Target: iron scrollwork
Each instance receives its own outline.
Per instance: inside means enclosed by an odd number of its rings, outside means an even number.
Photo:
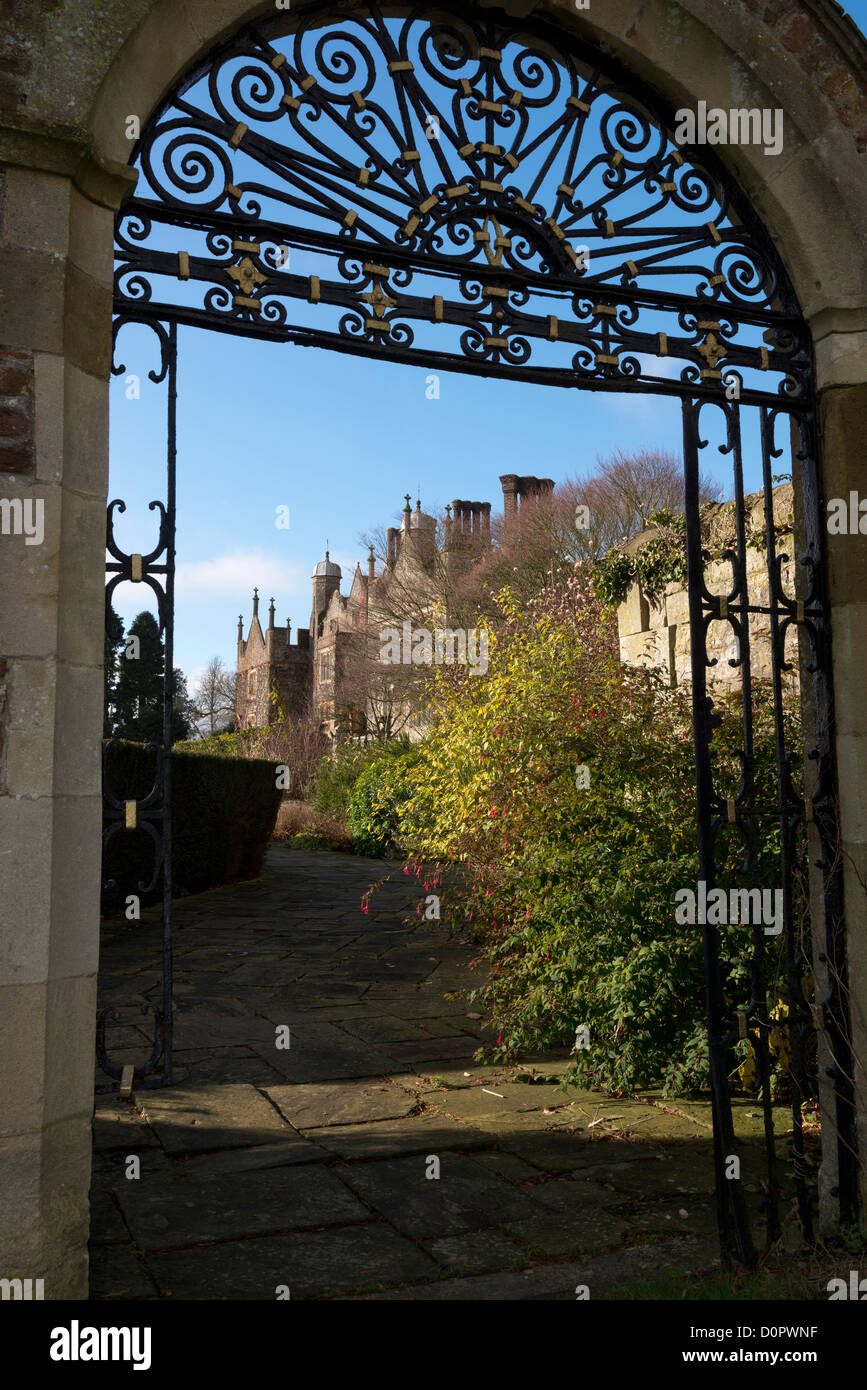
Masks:
[[[321,6],[250,27],[216,53],[149,124],[136,150],[140,187],[118,220],[117,306],[215,329],[458,370],[572,387],[720,397],[724,373],[736,372],[743,402],[807,401],[810,376],[809,345],[791,288],[762,230],[716,168],[675,144],[664,114],[591,55],[573,54],[556,30],[443,11],[384,17],[373,2],[346,14]],[[358,267],[378,267],[404,283],[379,286],[373,313],[358,283]],[[473,304],[468,282],[482,291]]]

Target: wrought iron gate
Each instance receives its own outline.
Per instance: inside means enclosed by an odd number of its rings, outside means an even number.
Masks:
[[[837,1140],[837,1198],[842,1221],[853,1222],[857,1206],[857,1162],[852,1075],[832,747],[830,737],[833,720],[828,611],[824,596],[818,477],[811,415],[790,415],[785,406],[758,406],[767,592],[751,593],[747,572],[747,536],[741,419],[738,401],[713,403],[724,415],[724,451],[732,456],[736,542],[722,553],[732,572],[723,591],[711,592],[705,577],[710,554],[703,546],[699,485],[700,419],[708,401],[683,400],[686,522],[693,722],[695,741],[699,876],[709,893],[719,882],[717,845],[724,828],[734,826],[744,852],[739,871],[746,883],[756,883],[760,845],[771,830],[779,836],[778,862],[782,896],[781,950],[772,964],[763,925],[753,923],[749,996],[738,1000],[728,985],[716,924],[703,924],[718,1217],[721,1245],[751,1265],[755,1255],[742,1182],[732,1180],[726,1162],[738,1153],[732,1121],[729,1073],[733,1044],[750,1035],[757,1059],[757,1088],[761,1089],[766,1172],[761,1203],[768,1245],[780,1235],[780,1197],[771,1092],[770,1040],[776,1032],[785,1035],[792,1122],[791,1158],[798,1217],[806,1241],[813,1239],[815,1184],[809,1184],[804,1141],[803,1104],[817,1095],[820,1052],[812,1047],[820,1031],[834,1098],[833,1124]],[[714,730],[718,722],[707,686],[709,628],[713,622],[727,623],[736,637],[736,655],[728,664],[738,669],[742,728],[738,784],[727,797],[719,786],[714,767]],[[750,629],[762,615],[768,619],[776,775],[773,799],[757,790],[753,740],[754,701]],[[793,474],[802,502],[802,520],[795,528],[795,545],[801,552],[790,583],[784,582],[783,565],[792,558],[779,546],[775,527],[772,460],[784,453],[774,439],[780,422],[794,427]],[[805,941],[794,912],[796,837],[809,826],[816,831],[824,923]],[[793,747],[786,726],[782,675],[794,666],[786,647],[789,632],[799,634],[803,726],[801,748]],[[813,967],[828,982],[825,998],[810,998]],[[775,968],[786,1004],[775,1005],[769,975]],[[816,766],[812,779],[794,771],[805,755]],[[803,843],[800,858],[804,862],[811,847]]]
[[[812,1217],[804,1167],[801,1102],[813,1091],[811,1039],[819,1022],[832,1059],[841,1215],[850,1219],[855,1207],[854,1132],[831,741],[832,705],[814,428],[811,342],[782,263],[751,209],[711,151],[675,144],[672,114],[627,73],[552,24],[513,21],[488,8],[381,10],[369,0],[348,10],[310,4],[244,29],[187,76],[144,132],[134,152],[140,186],[117,217],[116,324],[148,323],[157,333],[169,400],[168,488],[157,546],[149,555],[124,554],[114,545],[109,508],[110,596],[119,581],[146,582],[156,591],[167,648],[163,743],[151,794],[125,806],[106,784],[107,837],[132,824],[149,831],[164,895],[164,981],[152,1056],[134,1071],[144,1085],[171,1081],[170,726],[177,330],[189,326],[460,372],[589,390],[654,392],[682,397],[700,873],[709,888],[716,882],[719,835],[732,825],[743,838],[747,878],[759,835],[770,825],[779,837],[788,1017],[768,1006],[765,942],[754,940],[751,998],[732,1000],[715,927],[704,927],[719,1222],[723,1249],[753,1258],[743,1185],[726,1177],[727,1159],[736,1154],[728,1079],[731,1043],[753,1030],[764,1093],[767,1238],[780,1227],[768,1078],[770,1033],[783,1027],[790,1035],[795,1172],[801,1222],[809,1238]],[[709,405],[722,411],[734,472],[737,538],[728,593],[713,593],[705,582],[698,490],[699,421]],[[738,636],[743,714],[742,777],[734,796],[722,796],[714,777],[713,702],[707,690],[706,632],[711,621],[727,622]],[[831,984],[822,1005],[804,997],[803,958],[791,907],[795,835],[808,823],[820,846],[824,904],[822,951]],[[793,597],[783,585],[774,534],[771,463],[780,418],[794,421],[804,578]],[[757,798],[753,774],[749,619],[770,619],[777,798]],[[747,588],[741,417],[744,409],[759,415],[770,588],[767,603],[755,603]],[[816,766],[815,789],[795,785],[782,703],[786,632],[802,633],[811,716],[806,749]],[[120,1076],[105,1051],[102,1020],[99,1061],[110,1077]]]

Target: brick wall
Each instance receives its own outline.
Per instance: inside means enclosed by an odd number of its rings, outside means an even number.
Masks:
[[[833,0],[740,0],[741,4],[754,13],[775,36],[784,48],[795,56],[811,87],[818,86],[828,97],[841,124],[853,133],[859,151],[867,151],[867,76],[863,61],[863,41],[857,28]]]

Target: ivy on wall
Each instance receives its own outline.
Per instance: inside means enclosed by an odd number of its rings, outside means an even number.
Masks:
[[[632,586],[637,582],[649,603],[658,605],[669,583],[685,585],[687,573],[686,550],[686,521],[683,513],[661,510],[648,514],[645,529],[653,532],[643,544],[628,553],[621,548],[612,549],[593,566],[592,585],[596,598],[608,609],[615,609],[625,601]],[[727,559],[736,540],[735,502],[721,504],[713,501],[700,508],[704,560],[708,562]],[[767,550],[767,534],[761,493],[745,499],[745,541],[748,549]],[[790,534],[794,524],[792,507],[785,513],[783,504],[791,500],[780,490],[775,496],[774,536]],[[771,482],[780,483],[790,479],[791,474],[775,475]]]

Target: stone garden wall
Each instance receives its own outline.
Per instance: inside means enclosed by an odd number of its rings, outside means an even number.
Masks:
[[[649,602],[639,582],[635,582],[617,612],[620,655],[625,664],[659,668],[669,686],[678,687],[691,680],[690,657],[689,607],[685,580],[668,583],[658,603]],[[790,557],[781,566],[783,593],[792,598],[803,596],[795,590],[794,508],[791,483],[774,490],[775,554]],[[715,620],[708,626],[707,653],[717,663],[708,669],[708,684],[740,686],[741,666],[728,664],[739,658],[739,641],[731,621]],[[770,614],[750,614],[750,661],[753,678],[771,679]],[[747,584],[750,604],[769,608],[770,585],[767,550],[757,544],[748,546],[746,554]],[[735,545],[734,516],[730,504],[712,510],[708,519],[706,545],[715,556],[727,545]],[[733,587],[732,562],[717,558],[705,565],[705,583],[712,594],[729,595]],[[764,527],[762,493],[746,498],[746,535],[760,535]],[[797,633],[794,623],[786,632],[785,650],[786,660],[797,664]],[[658,533],[653,527],[636,536],[625,548],[629,552],[640,548]]]

